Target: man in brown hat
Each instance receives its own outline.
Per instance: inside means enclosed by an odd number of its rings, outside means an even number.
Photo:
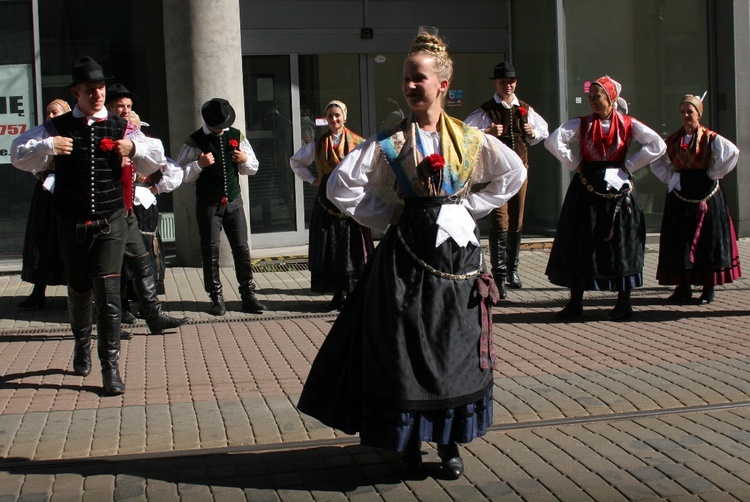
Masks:
[[[502,62],[495,66],[491,79],[496,92],[492,99],[482,105],[467,117],[466,123],[498,138],[518,155],[528,170],[528,158],[527,147],[543,141],[549,136],[547,123],[527,104],[516,97],[517,76],[514,68],[510,63]],[[489,245],[492,273],[502,298],[507,298],[506,280],[511,288],[522,289],[522,282],[518,274],[518,269],[525,200],[528,181],[528,177],[517,194],[501,207],[493,210],[488,217],[490,222]]]
[[[220,232],[224,229],[232,251],[243,311],[260,314],[266,307],[256,299],[249,251],[247,225],[239,182],[239,175],[254,175],[257,171],[259,163],[249,143],[238,129],[231,127],[235,119],[235,111],[226,99],[214,98],[203,104],[201,112],[205,124],[188,138],[179,155],[177,161],[185,170],[184,182],[196,181],[196,218],[199,231],[204,280],[204,287],[211,300],[210,314],[223,316],[226,312],[220,278],[219,261]]]
[[[87,56],[77,60],[72,69],[71,92],[78,102],[74,109],[31,129],[14,140],[11,151],[12,163],[21,170],[39,173],[54,158],[55,166],[54,207],[58,225],[58,237],[67,275],[69,313],[75,341],[73,367],[77,374],[85,376],[91,372],[90,342],[92,327],[92,301],[96,305],[98,353],[102,368],[103,395],[116,395],[124,393],[125,387],[120,376],[117,362],[120,351],[120,276],[127,228],[123,201],[121,158],[132,158],[137,170],[146,174],[153,172],[165,161],[164,153],[149,151],[138,139],[125,139],[127,121],[109,113],[104,106],[106,93],[105,80],[109,79],[95,60]]]

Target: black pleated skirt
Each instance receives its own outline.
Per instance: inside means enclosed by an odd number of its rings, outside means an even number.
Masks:
[[[34,284],[47,285],[66,285],[64,266],[57,239],[57,224],[54,216],[53,203],[53,195],[42,187],[41,179],[35,185],[28,217],[24,242],[21,279]]]

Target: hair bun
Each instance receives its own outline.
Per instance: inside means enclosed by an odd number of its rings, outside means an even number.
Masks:
[[[429,53],[439,57],[445,57],[447,54],[447,46],[443,40],[436,36],[425,34],[420,34],[415,39],[412,44],[410,52],[411,54],[420,53]]]

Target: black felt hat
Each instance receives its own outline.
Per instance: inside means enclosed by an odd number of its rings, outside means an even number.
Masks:
[[[235,111],[227,100],[220,98],[214,98],[203,104],[201,111],[202,116],[207,126],[217,129],[223,129],[232,125],[235,120]]]
[[[504,62],[497,64],[494,68],[494,76],[488,78],[492,79],[513,78],[517,78],[515,70],[512,64],[508,62]]]
[[[73,65],[71,73],[72,75],[72,82],[68,87],[72,87],[81,83],[86,83],[111,79],[113,76],[105,76],[102,67],[94,59],[89,56],[85,56],[78,59]]]
[[[121,83],[116,83],[107,87],[107,93],[106,98],[107,102],[113,101],[124,97],[128,98],[135,102],[138,98],[137,94],[130,91]]]

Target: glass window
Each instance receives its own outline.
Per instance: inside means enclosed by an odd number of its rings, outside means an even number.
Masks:
[[[363,136],[360,83],[359,55],[300,55],[299,60],[299,82],[302,140],[301,144],[314,140],[328,130],[325,120],[325,106],[333,99],[343,102],[347,108],[347,116],[346,127],[356,133]],[[319,189],[308,183],[303,183],[304,197],[304,214],[305,228],[309,228],[311,212]],[[309,167],[315,171],[314,164]]]
[[[584,89],[585,83],[606,74],[622,84],[622,96],[628,102],[629,114],[655,130],[665,138],[680,127],[678,107],[681,98],[685,93],[702,94],[708,87],[709,65],[708,59],[707,6],[705,0],[664,0],[657,2],[646,0],[635,0],[616,2],[602,2],[594,0],[568,0],[564,2],[567,57],[567,105],[570,118],[591,113]],[[649,231],[660,230],[665,186],[645,168],[635,173],[636,184]],[[710,124],[708,113],[701,122]]]

